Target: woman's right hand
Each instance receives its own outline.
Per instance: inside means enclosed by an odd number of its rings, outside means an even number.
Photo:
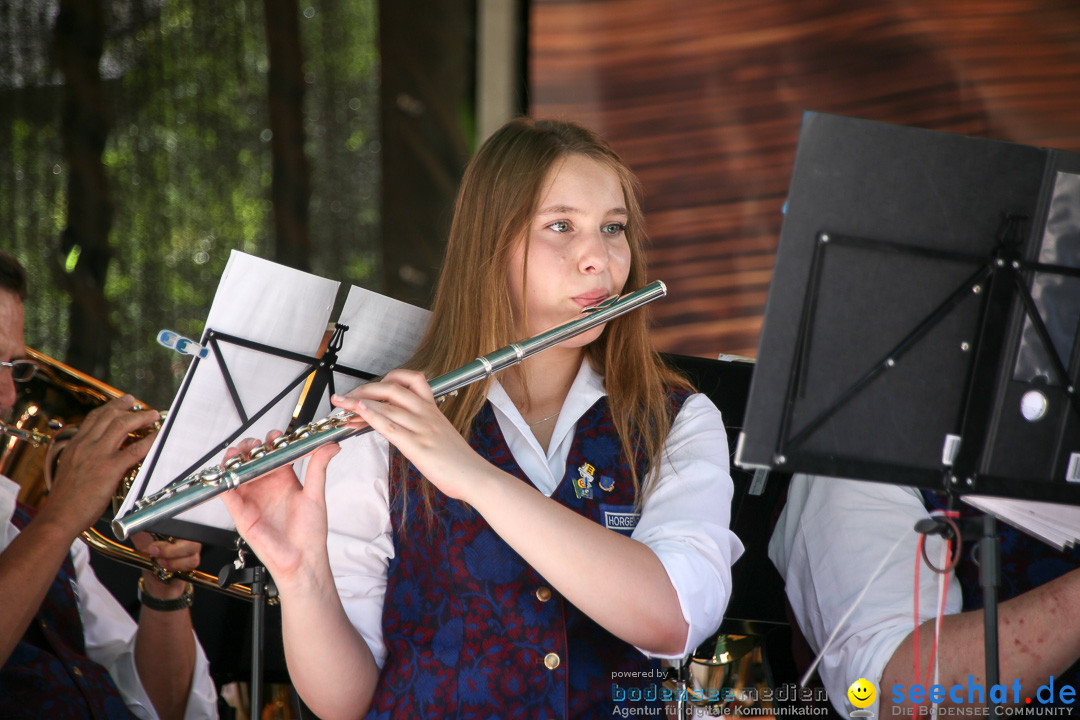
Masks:
[[[335,443],[318,449],[309,459],[305,474],[305,483],[301,484],[292,466],[281,467],[262,477],[245,483],[221,496],[239,532],[271,574],[280,590],[298,576],[298,571],[327,563],[327,517],[325,501],[325,467],[340,449]],[[255,439],[247,439],[226,452],[225,460],[238,455],[245,456],[260,444]],[[278,430],[267,435],[267,444],[281,435]]]

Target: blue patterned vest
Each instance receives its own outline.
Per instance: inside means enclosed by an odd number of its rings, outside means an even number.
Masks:
[[[998,522],[997,527],[1001,570],[998,591],[999,601],[1003,602],[1044,584],[1080,566],[1080,548],[1075,547],[1062,552],[1005,522]],[[964,542],[956,574],[963,591],[963,610],[982,609],[984,600],[979,575],[979,567],[976,561],[978,538]],[[1055,689],[1065,683],[1080,690],[1080,660],[1055,678]],[[928,507],[933,510],[945,510],[947,499],[945,495],[924,490],[922,494]],[[981,512],[960,501],[958,508],[962,519],[973,519],[983,517]],[[1000,653],[1012,652],[1009,648],[1001,647]],[[1011,682],[1013,678],[1001,678],[1000,682]]]
[[[130,720],[131,716],[114,683],[105,669],[85,656],[85,641],[75,593],[75,571],[69,553],[54,579],[36,616],[0,672],[0,717],[4,720],[27,719],[71,720],[92,718],[96,720]],[[33,516],[33,509],[19,502],[11,522],[21,530],[25,528]]]
[[[655,702],[664,675],[658,663],[606,631],[565,600],[467,505],[435,492],[435,519],[429,532],[415,469],[410,466],[406,492],[392,492],[391,511],[396,553],[390,564],[383,618],[384,637],[389,652],[368,718],[531,718],[610,718],[619,704],[638,709]],[[584,516],[628,535],[636,522],[630,467],[621,451],[605,398],[601,398],[579,421],[563,478],[551,498]],[[474,426],[472,446],[496,466],[525,482],[529,481],[512,456],[489,404],[485,404]],[[645,477],[646,458],[635,460],[639,477]],[[688,394],[671,395],[676,412]],[[402,528],[402,500],[407,508],[406,525]]]

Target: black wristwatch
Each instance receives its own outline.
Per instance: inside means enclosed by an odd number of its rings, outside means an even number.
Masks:
[[[144,580],[141,576],[138,583],[138,598],[141,604],[144,606],[157,611],[171,611],[180,610],[191,607],[193,602],[193,586],[191,582],[186,583],[185,591],[182,595],[176,598],[166,600],[155,597],[148,592],[145,587]]]

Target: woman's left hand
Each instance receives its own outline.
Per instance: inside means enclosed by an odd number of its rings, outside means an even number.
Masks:
[[[346,396],[334,395],[331,402],[336,406],[355,413],[405,455],[425,477],[449,497],[469,501],[468,495],[477,486],[472,480],[493,467],[476,453],[440,410],[425,376],[418,372],[398,369],[390,372],[380,381],[360,385]]]

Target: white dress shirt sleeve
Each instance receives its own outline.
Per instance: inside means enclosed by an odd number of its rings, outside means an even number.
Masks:
[[[660,657],[686,657],[719,628],[731,594],[731,565],[742,554],[743,546],[730,528],[733,485],[730,476],[727,437],[720,413],[706,396],[696,393],[687,399],[676,418],[660,460],[656,485],[643,501],[641,517],[631,537],[650,547],[660,559],[677,593],[683,617],[689,625],[687,640],[681,655]]]
[[[84,626],[87,656],[107,669],[121,693],[130,712],[137,718],[155,720],[158,716],[140,681],[135,663],[135,645],[137,624],[95,575],[90,564],[89,551],[81,541],[76,541],[71,549],[78,585],[78,604]],[[196,636],[196,659],[192,677],[192,684],[184,716],[185,720],[201,720],[218,717],[216,688],[210,675],[207,657]],[[168,652],[168,648],[162,648],[160,652]]]
[[[382,632],[382,615],[389,563],[394,554],[389,507],[389,446],[386,439],[376,433],[368,433],[342,443],[340,452],[331,461],[327,469],[326,496],[328,519],[328,551],[335,582],[346,613],[371,650],[379,667],[384,664],[387,654]]]
[[[770,540],[769,555],[784,579],[787,596],[799,625],[814,653],[820,653],[830,634],[839,626],[839,631],[823,655],[817,670],[833,705],[842,715],[851,712],[847,702],[847,688],[861,677],[876,684],[878,699],[889,689],[880,687],[882,672],[898,646],[913,631],[914,573],[918,534],[913,530],[915,522],[929,515],[917,489],[884,483],[796,475],[791,481],[786,505]],[[936,615],[939,602],[938,575],[923,567],[919,585],[920,623]],[[950,576],[945,614],[959,613],[962,603],[961,590],[955,576]],[[942,539],[933,535],[927,539],[927,555],[937,562],[944,546]],[[840,622],[865,587],[868,591],[846,621]],[[870,579],[884,560],[884,566],[876,579]],[[876,700],[870,709],[877,715],[880,703]]]
[[[97,577],[90,563],[90,551],[80,539],[71,546],[71,555],[76,573],[78,608],[83,623],[87,657],[101,665],[108,671],[131,713],[141,720],[156,720],[157,714],[139,679],[134,660],[134,650],[137,624]],[[196,638],[197,656],[184,720],[204,720],[218,718],[216,689],[209,672],[209,665],[204,651]],[[3,522],[0,549],[5,548],[19,531],[10,522],[15,506],[18,485],[0,475],[0,518]]]

